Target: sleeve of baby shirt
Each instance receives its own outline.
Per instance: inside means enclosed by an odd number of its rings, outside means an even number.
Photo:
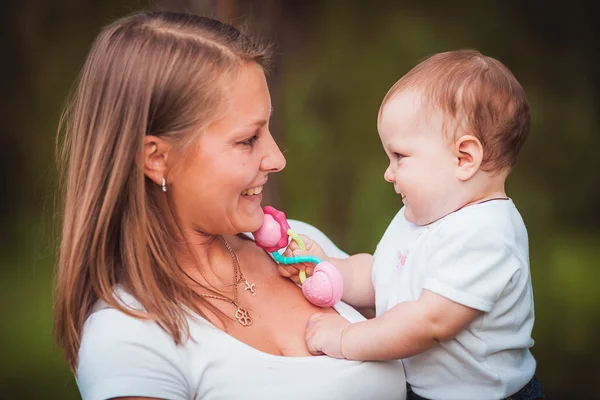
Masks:
[[[106,308],[93,313],[85,323],[76,376],[77,383],[83,400],[101,400],[125,396],[146,397],[175,400],[187,400],[191,398],[189,385],[184,373],[185,369],[176,351],[176,345],[170,336],[154,323],[129,316],[116,309]]]
[[[447,298],[457,303],[485,312],[489,312],[500,297],[516,272],[520,270],[521,259],[515,254],[514,248],[504,235],[494,227],[476,223],[468,224],[455,224],[449,223],[442,227],[432,240],[427,275],[423,288]]]

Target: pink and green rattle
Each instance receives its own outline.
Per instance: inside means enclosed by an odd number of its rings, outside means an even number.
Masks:
[[[270,206],[263,207],[264,217],[263,225],[254,233],[255,242],[258,246],[270,252],[275,260],[281,264],[288,265],[308,262],[316,264],[313,275],[307,279],[304,269],[299,274],[303,293],[309,302],[320,307],[329,307],[340,301],[343,291],[343,280],[339,271],[334,265],[326,261],[321,261],[318,257],[310,256],[303,256],[285,257],[279,254],[278,250],[287,246],[289,237],[295,241],[302,250],[306,249],[302,240],[290,227],[284,213]]]

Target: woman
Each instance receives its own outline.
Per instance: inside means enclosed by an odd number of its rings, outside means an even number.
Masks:
[[[362,318],[356,311],[341,303],[334,309],[315,309],[292,282],[280,276],[273,260],[242,232],[254,232],[262,224],[261,193],[270,173],[278,172],[286,166],[284,158],[269,132],[271,102],[264,74],[269,52],[232,27],[214,20],[183,14],[152,12],[122,18],[102,31],[90,52],[68,111],[63,149],[65,206],[55,301],[55,334],[74,373],[84,400],[122,397],[182,399],[289,398],[405,398],[405,380],[400,362],[364,363],[310,355],[303,340],[308,316],[318,311],[337,313],[354,322]],[[292,221],[293,228],[316,239],[333,255],[344,256],[324,235],[311,226]]]

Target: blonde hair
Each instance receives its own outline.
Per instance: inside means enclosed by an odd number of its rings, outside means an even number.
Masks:
[[[187,330],[186,309],[204,316],[199,306],[215,309],[192,290],[189,279],[177,262],[176,254],[181,248],[181,232],[164,192],[144,175],[142,152],[144,136],[150,134],[166,138],[183,149],[215,118],[223,103],[225,82],[248,62],[267,68],[269,50],[232,27],[214,20],[193,15],[163,12],[145,12],[123,18],[104,28],[93,45],[81,73],[76,87],[61,119],[59,130],[58,159],[64,211],[55,286],[55,309],[54,334],[72,370],[76,369],[83,325],[98,299],[130,315],[154,320],[179,343]],[[140,302],[146,312],[133,310],[121,304],[114,296],[115,285],[120,285]]]
[[[486,56],[475,50],[460,50],[436,54],[424,60],[405,75],[388,91],[381,105],[380,112],[388,101],[402,91],[415,89],[420,91],[426,109],[431,110],[439,109],[450,118],[456,127],[461,127],[478,138],[482,144],[484,156],[481,168],[487,170],[502,170],[513,167],[530,130],[530,113],[524,90],[508,68],[496,59]]]

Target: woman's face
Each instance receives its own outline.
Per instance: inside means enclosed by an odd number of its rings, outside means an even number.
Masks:
[[[210,124],[186,155],[182,165],[170,179],[171,194],[179,217],[183,224],[184,229],[191,229],[210,234],[230,234],[255,231],[262,225],[263,215],[261,203],[263,186],[267,183],[269,173],[281,171],[285,166],[286,160],[269,132],[269,121],[271,114],[271,100],[263,70],[256,64],[250,63],[237,75],[225,93],[224,116]]]

